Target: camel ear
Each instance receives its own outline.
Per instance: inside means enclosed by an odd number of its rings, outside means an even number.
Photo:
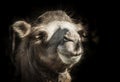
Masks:
[[[24,21],[18,21],[16,22],[12,25],[13,29],[18,35],[20,38],[23,38],[30,34],[31,29],[31,25]]]

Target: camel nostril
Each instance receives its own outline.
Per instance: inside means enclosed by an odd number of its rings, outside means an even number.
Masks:
[[[82,54],[82,53],[76,53],[75,56],[83,55]]]
[[[74,56],[79,56],[81,54],[77,54]]]

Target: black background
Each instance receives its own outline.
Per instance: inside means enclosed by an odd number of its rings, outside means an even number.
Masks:
[[[115,56],[115,49],[114,42],[116,42],[114,36],[116,32],[113,29],[112,24],[114,20],[111,18],[113,18],[113,14],[110,13],[114,12],[114,9],[109,2],[91,1],[66,1],[68,0],[64,1],[60,0],[61,1],[51,1],[51,2],[46,0],[38,1],[22,1],[18,0],[20,1],[15,0],[17,1],[5,1],[0,3],[0,38],[1,43],[0,48],[1,53],[0,56],[1,65],[0,66],[0,75],[2,76],[0,80],[2,82],[9,82],[9,80],[11,77],[9,71],[10,67],[9,66],[10,61],[7,50],[8,45],[9,41],[8,42],[9,33],[9,29],[10,25],[12,25],[14,21],[21,19],[30,18],[30,19],[33,18],[34,19],[41,14],[47,10],[61,9],[69,11],[71,13],[72,11],[74,19],[75,18],[79,18],[77,17],[80,16],[86,19],[89,25],[89,30],[92,31],[97,30],[97,35],[99,38],[99,42],[97,45],[93,43],[94,44],[90,44],[91,46],[91,50],[94,51],[90,53],[93,55],[88,56],[81,65],[79,65],[77,69],[73,74],[74,76],[75,74],[75,82],[97,82],[102,81],[100,82],[114,80],[113,77],[114,76],[116,72],[115,63],[112,62],[115,60],[116,60],[114,54]]]

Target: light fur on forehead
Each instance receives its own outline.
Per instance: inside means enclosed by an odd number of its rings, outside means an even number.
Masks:
[[[63,11],[62,10],[59,10],[55,11],[48,11],[46,12],[42,15],[38,17],[38,20],[40,20],[44,23],[46,24],[52,21],[56,21],[54,20],[61,21],[65,21],[72,22],[71,18]]]

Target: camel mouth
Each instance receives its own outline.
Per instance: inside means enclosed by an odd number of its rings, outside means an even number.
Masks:
[[[80,58],[81,58],[82,54],[76,55],[71,55],[69,56],[65,54],[58,52],[57,52],[59,57],[62,61],[63,63],[68,64],[73,64],[79,62]]]

